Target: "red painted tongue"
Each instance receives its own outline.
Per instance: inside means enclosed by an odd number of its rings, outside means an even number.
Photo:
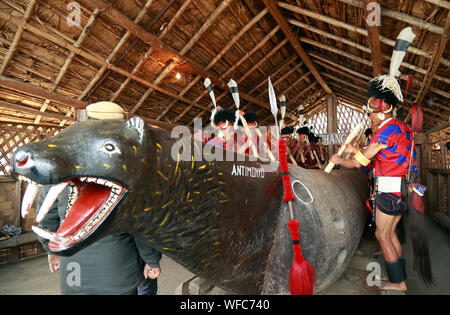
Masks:
[[[78,191],[78,197],[74,203],[67,216],[56,233],[61,236],[74,236],[102,206],[108,199],[110,194],[111,188],[105,186],[92,183],[82,183],[77,185]]]

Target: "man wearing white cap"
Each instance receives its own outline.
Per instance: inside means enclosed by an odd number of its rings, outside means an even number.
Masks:
[[[134,239],[131,235],[124,233],[117,233],[101,239],[70,257],[60,257],[56,255],[48,255],[49,265],[51,272],[60,269],[60,288],[62,294],[157,294],[157,278],[160,273],[159,262],[162,254],[138,239]],[[51,210],[39,224],[40,227],[52,232],[56,231],[64,218],[68,200],[69,189],[67,187],[53,205]],[[87,119],[124,119],[124,110],[118,105],[111,102],[99,102],[86,106]],[[50,187],[44,187],[41,191],[37,209],[39,209]],[[38,237],[41,243],[48,251],[48,240]],[[71,279],[78,267],[80,280]],[[145,279],[141,278],[143,270]]]

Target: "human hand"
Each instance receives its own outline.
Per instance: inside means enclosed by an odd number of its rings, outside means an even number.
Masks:
[[[343,158],[342,158],[337,154],[333,154],[329,160],[331,162],[335,164],[335,165],[339,165],[343,160]]]
[[[154,268],[150,267],[147,263],[144,268],[144,272],[143,272],[145,280],[146,279],[150,278],[151,279],[155,279],[160,275],[161,269],[160,267]]]
[[[347,144],[346,148],[344,152],[347,153],[356,154],[360,149],[357,145]]]
[[[60,266],[60,257],[56,255],[53,255],[49,254],[48,257],[48,261],[50,270],[52,273],[56,270],[59,270]]]

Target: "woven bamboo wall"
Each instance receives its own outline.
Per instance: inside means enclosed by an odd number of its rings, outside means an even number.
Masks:
[[[51,137],[60,131],[62,127],[30,125],[25,124],[0,122],[0,229],[6,225],[12,225],[16,227],[20,227],[22,231],[19,236],[10,238],[5,234],[1,232],[0,239],[0,263],[14,262],[20,259],[37,255],[44,252],[44,250],[31,230],[35,218],[36,208],[36,204],[33,205],[29,215],[25,220],[20,217],[20,211],[21,201],[26,188],[27,183],[18,183],[11,175],[11,163],[13,155],[17,148],[27,143],[40,141]]]
[[[429,192],[427,202],[427,206],[434,219],[440,223],[444,222],[443,227],[450,228],[447,226],[450,222],[450,150],[447,149],[446,143],[450,141],[450,127],[448,123],[445,128],[428,133],[426,140],[426,148],[425,153],[427,162],[425,166],[426,172],[426,183],[429,188]]]
[[[59,127],[55,127],[21,124],[0,122],[0,175],[6,175],[11,174],[11,163],[13,154],[18,147],[31,142],[35,142],[52,137],[63,128]]]

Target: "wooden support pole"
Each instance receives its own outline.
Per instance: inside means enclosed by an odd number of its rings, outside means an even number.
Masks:
[[[327,95],[327,132],[328,134],[337,133],[337,99],[335,95]],[[335,145],[328,145],[328,150],[329,156],[328,158],[336,152],[336,150]]]
[[[367,10],[369,3],[379,4],[375,1],[371,0],[363,0],[364,6],[364,17],[366,22],[365,24],[368,31],[368,36],[369,46],[372,52],[373,76],[376,77],[382,74],[382,66],[381,47],[380,43],[378,26],[376,24],[370,25],[367,17],[369,13]]]

